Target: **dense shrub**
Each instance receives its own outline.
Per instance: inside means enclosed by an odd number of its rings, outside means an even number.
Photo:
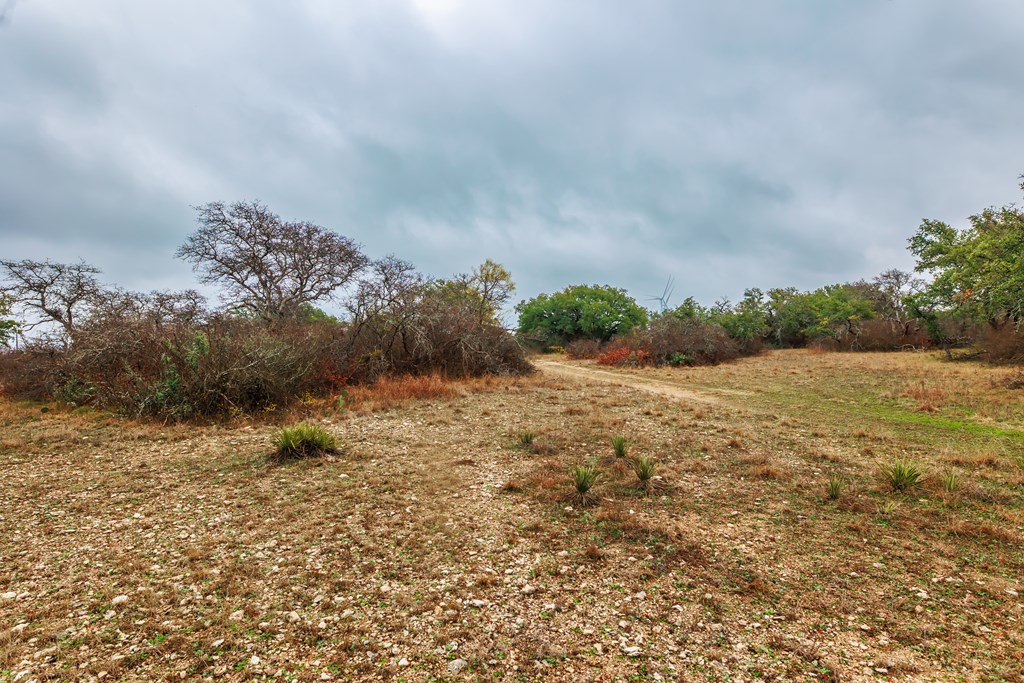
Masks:
[[[697,320],[683,320],[670,316],[664,316],[652,322],[646,331],[633,335],[629,341],[631,346],[648,354],[651,363],[659,365],[666,364],[713,365],[735,359],[743,355],[739,342],[731,338],[720,325],[713,323],[703,323]]]
[[[347,383],[371,383],[395,375],[462,377],[489,374],[523,374],[533,371],[522,348],[510,334],[476,310],[420,293],[412,297],[407,307],[376,312],[359,323],[281,321],[273,324],[237,315],[190,311],[187,315],[155,315],[144,307],[116,306],[100,309],[65,341],[40,341],[19,352],[0,356],[3,392],[25,398],[53,398],[77,405],[88,404],[125,414],[176,419],[244,413],[272,412],[308,395],[334,395]]]
[[[589,339],[578,339],[565,346],[565,353],[568,358],[580,360],[597,358],[600,353],[603,344],[599,340]]]
[[[693,318],[682,319],[672,315],[664,315],[652,321],[645,330],[635,330],[628,335],[617,338],[604,347],[597,357],[597,362],[606,365],[646,366],[651,365],[714,365],[753,353],[747,349],[760,349],[760,344],[744,344],[730,337],[720,325]]]
[[[999,364],[1024,364],[1024,329],[1018,329],[1011,323],[1005,323],[998,325],[987,325],[980,334],[979,344],[989,362]]]

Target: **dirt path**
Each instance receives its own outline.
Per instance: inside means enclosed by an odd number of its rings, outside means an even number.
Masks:
[[[691,389],[675,383],[651,378],[620,371],[613,371],[547,360],[539,360],[534,363],[543,372],[554,375],[569,377],[587,382],[618,385],[674,398],[712,405],[724,405],[722,398],[706,391]],[[720,391],[726,393],[742,396],[748,393],[740,391]]]

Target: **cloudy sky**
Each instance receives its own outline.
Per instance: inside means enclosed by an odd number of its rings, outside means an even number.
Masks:
[[[259,198],[286,219],[308,219],[357,239],[372,258],[394,253],[435,276],[464,272],[490,257],[511,270],[522,298],[578,283],[605,283],[626,288],[643,303],[675,277],[674,304],[690,294],[707,304],[752,286],[810,288],[912,266],[904,242],[925,216],[960,224],[977,209],[1019,200],[1018,175],[1024,171],[1024,4],[1018,0],[368,0],[217,0],[89,0],[0,0],[0,258],[85,259],[103,270],[106,281],[141,290],[195,286],[193,272],[172,253],[195,226],[192,205]]]

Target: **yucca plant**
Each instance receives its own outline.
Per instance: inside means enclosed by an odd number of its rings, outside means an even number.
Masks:
[[[917,463],[903,458],[898,458],[886,463],[879,464],[879,468],[883,481],[888,484],[891,489],[898,492],[904,493],[918,487],[923,483],[925,476],[923,470]]]
[[[570,471],[570,477],[575,490],[571,497],[574,503],[581,507],[591,505],[597,502],[597,498],[592,491],[593,486],[600,477],[601,473],[596,467],[589,465],[582,465],[574,467]]]
[[[339,442],[334,435],[321,426],[306,424],[300,424],[292,427],[282,428],[275,438],[274,444],[276,448],[275,457],[280,460],[286,460],[316,457],[336,452],[339,448]]]
[[[626,458],[628,453],[627,443],[624,436],[616,436],[612,438],[611,443],[616,458]]]
[[[943,491],[948,494],[955,494],[959,492],[962,486],[962,483],[959,476],[955,470],[946,470],[940,474],[940,481]]]
[[[846,482],[844,477],[838,473],[834,472],[829,474],[827,486],[827,495],[829,500],[837,500],[842,494]]]
[[[657,467],[657,463],[653,458],[646,456],[640,456],[633,461],[632,466],[634,472],[638,479],[640,487],[645,491],[650,491],[653,484],[653,477]]]
[[[521,431],[517,437],[517,443],[520,448],[527,451],[532,451],[534,447],[534,443],[537,435],[531,431]]]

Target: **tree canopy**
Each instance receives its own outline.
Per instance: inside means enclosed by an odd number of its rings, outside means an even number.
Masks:
[[[103,289],[95,276],[100,273],[98,269],[83,262],[68,264],[49,261],[21,260],[0,260],[0,265],[5,273],[0,292],[10,304],[17,307],[26,317],[24,328],[30,329],[39,325],[54,323],[68,336],[72,335],[81,319],[91,305],[95,304]]]
[[[989,208],[969,218],[970,226],[960,231],[938,220],[925,220],[909,240],[909,248],[917,261],[915,270],[932,275],[932,281],[919,293],[914,295],[912,302],[919,313],[940,310],[960,313],[995,326],[1009,321],[1018,326],[1024,321],[1024,211],[1010,204],[999,209]]]
[[[254,202],[235,202],[229,206],[217,201],[197,208],[199,227],[176,252],[178,257],[191,263],[201,282],[223,286],[223,299],[231,307],[248,312],[268,321],[302,316],[305,304],[313,304],[331,297],[366,267],[368,260],[356,242],[312,223],[283,221],[264,205]]]
[[[519,334],[524,338],[545,347],[565,344],[578,339],[610,340],[614,335],[621,335],[647,322],[649,313],[622,289],[597,285],[575,285],[553,294],[542,294],[515,306],[519,317]]]

